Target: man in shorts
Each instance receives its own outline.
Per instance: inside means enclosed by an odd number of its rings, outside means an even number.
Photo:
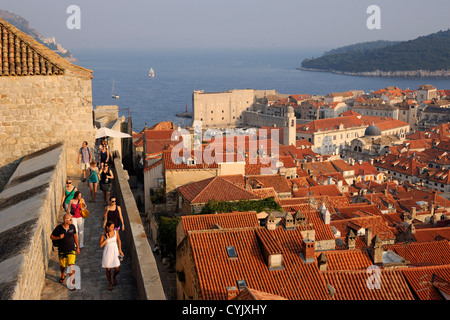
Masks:
[[[64,214],[64,222],[56,227],[53,231],[50,237],[52,240],[57,242],[58,252],[58,256],[60,265],[61,277],[59,281],[61,283],[63,283],[65,279],[65,273],[66,267],[75,265],[76,255],[80,255],[80,250],[79,245],[78,238],[75,227],[72,223],[72,214]],[[75,271],[73,271],[69,276],[73,275]]]
[[[88,147],[88,142],[84,141],[81,148],[79,149],[78,156],[78,164],[80,164],[80,167],[83,173],[83,177],[82,181],[83,183],[86,179],[86,173],[89,167],[92,160],[92,156],[89,148]]]

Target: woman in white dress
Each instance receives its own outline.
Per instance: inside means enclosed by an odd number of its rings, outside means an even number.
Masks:
[[[100,239],[100,247],[104,247],[103,251],[102,262],[102,268],[106,268],[106,275],[109,285],[108,289],[112,290],[113,285],[117,284],[116,278],[119,272],[120,262],[124,255],[121,249],[121,242],[119,234],[115,229],[113,221],[108,221],[105,227],[105,231],[102,235]],[[114,268],[114,272],[113,279],[111,279],[111,269]]]

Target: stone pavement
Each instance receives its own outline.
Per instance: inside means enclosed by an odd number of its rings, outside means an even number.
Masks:
[[[122,250],[125,256],[120,267],[120,272],[117,277],[118,285],[114,286],[112,291],[108,290],[108,282],[106,278],[105,271],[101,266],[103,248],[100,248],[99,241],[102,231],[101,223],[104,210],[103,199],[103,193],[98,187],[96,202],[90,202],[90,192],[87,182],[82,183],[79,177],[72,177],[72,182],[80,190],[90,212],[90,216],[85,220],[84,235],[84,247],[76,260],[76,265],[80,268],[81,274],[81,290],[70,291],[65,284],[59,283],[60,274],[57,250],[51,252],[45,283],[41,296],[41,300],[137,300],[137,292],[136,283],[132,273],[131,259],[129,253],[125,240],[124,234],[127,230],[120,232],[122,243]],[[58,223],[61,223],[64,212],[61,211],[58,217]]]

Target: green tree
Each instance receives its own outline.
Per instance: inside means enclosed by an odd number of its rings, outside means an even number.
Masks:
[[[157,239],[159,243],[161,248],[161,252],[162,256],[172,255],[176,256],[176,228],[181,218],[173,217],[175,218],[161,216],[159,222]]]

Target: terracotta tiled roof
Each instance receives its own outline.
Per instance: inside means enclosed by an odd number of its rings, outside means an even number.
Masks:
[[[296,191],[293,191],[294,196],[297,197],[307,197],[309,192],[314,192],[315,197],[316,196],[342,196],[342,193],[341,193],[336,185],[332,184],[333,185],[321,185],[308,188],[300,188]]]
[[[92,78],[92,71],[75,65],[60,56],[42,44],[35,40],[6,21],[0,18],[0,32],[1,36],[0,43],[0,71],[0,76],[10,76],[57,75],[70,74],[83,76]]]
[[[368,283],[370,275],[368,275],[366,270],[362,271],[337,271],[323,272],[326,282],[330,284],[335,290],[335,294],[333,299],[338,300],[415,300],[402,273],[398,270],[394,270],[380,269],[380,288],[369,288]]]
[[[449,282],[450,280],[450,266],[446,265],[444,266],[420,267],[402,269],[401,271],[405,277],[408,283],[419,300],[443,300],[442,296],[437,289],[443,285],[440,283]],[[434,280],[438,283],[434,284],[431,283],[433,274],[435,275]],[[448,285],[445,286],[448,288]]]
[[[278,175],[254,175],[250,177],[246,177],[246,184],[255,189],[259,187],[264,188],[273,187],[277,193],[290,193],[291,191],[290,185],[288,180],[286,177]]]
[[[420,242],[404,244],[386,245],[384,249],[393,251],[407,260],[412,264],[420,264],[437,265],[450,264],[450,244],[448,240],[442,240],[444,241]]]
[[[260,291],[250,288],[247,287],[241,291],[233,300],[269,300],[273,301],[274,300],[287,300],[287,299],[280,296]]]
[[[175,159],[172,159],[172,150],[164,150],[163,153],[164,162],[164,166],[165,170],[186,170],[203,169],[207,168],[212,169],[216,169],[219,167],[217,162],[208,160],[206,161],[202,159],[201,163],[197,163],[192,165],[182,162],[181,156],[182,154],[181,150],[178,159],[175,154]],[[195,152],[192,150],[192,156],[195,156]]]
[[[416,241],[419,242],[430,242],[434,241],[438,238],[448,239],[446,240],[450,241],[450,227],[444,227],[440,228],[428,228],[422,229],[416,228],[416,230],[414,234],[412,234]]]
[[[278,200],[276,191],[275,190],[272,186],[268,188],[254,189],[251,191],[261,199],[266,199],[272,197],[277,201]]]
[[[378,235],[383,241],[396,239],[390,227],[387,226],[385,221],[382,216],[368,216],[366,217],[362,217],[349,219],[339,220],[332,220],[331,225],[335,227],[338,231],[339,230],[342,236],[346,236],[350,231],[350,229],[353,229],[355,233],[360,229],[372,228],[372,236]]]
[[[393,154],[388,154],[378,158],[374,162],[374,166],[381,168],[385,170],[396,171],[394,172],[410,175],[420,175],[420,168],[428,167],[427,164],[422,163],[410,158],[402,157],[397,156]]]
[[[367,270],[368,267],[373,264],[373,263],[367,250],[360,250],[357,249],[353,250],[336,250],[320,252],[315,253],[317,259],[321,253],[324,253],[327,259],[327,267],[326,271],[338,271],[363,270]]]
[[[284,267],[280,270],[269,270],[260,245],[261,238],[257,235],[258,228],[250,229],[228,230],[224,231],[218,230],[198,232],[190,232],[188,236],[192,252],[195,269],[199,282],[199,289],[201,293],[201,298],[207,300],[222,300],[227,298],[226,287],[235,286],[238,280],[244,280],[249,288],[293,300],[325,300],[329,298],[323,276],[319,272],[315,263],[305,264],[302,260],[300,253],[302,243],[300,230],[296,229],[287,231],[282,228],[278,228],[270,232],[272,240],[282,250]],[[237,255],[236,259],[229,259],[226,250],[226,246],[234,246]]]
[[[211,229],[216,225],[217,225],[224,229],[258,227],[259,223],[256,212],[233,212],[231,213],[210,214],[200,215],[191,215],[181,216],[181,221],[183,229],[185,236],[189,231],[202,230],[207,230]]]
[[[334,118],[314,120],[305,124],[297,124],[297,132],[307,133],[311,133],[315,132],[322,131],[338,130],[341,124],[342,124],[345,129],[349,128],[366,127],[369,125],[362,120],[357,116],[351,115],[353,116],[347,116]]]
[[[178,190],[183,197],[192,204],[197,203],[206,203],[211,200],[222,201],[254,200],[259,199],[257,195],[252,192],[245,189],[221,176],[219,176],[184,185],[178,188]]]
[[[389,130],[406,126],[409,126],[409,124],[405,122],[392,118],[386,117],[366,116],[362,116],[361,119],[363,121],[368,125],[370,125],[374,123],[382,132],[385,131]]]

